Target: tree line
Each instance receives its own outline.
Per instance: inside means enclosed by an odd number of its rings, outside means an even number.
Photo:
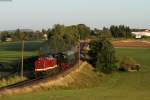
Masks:
[[[8,38],[12,39],[9,41],[20,41],[21,36],[25,35],[26,36],[26,40],[28,41],[33,40],[42,40],[43,38],[43,34],[39,31],[32,32],[34,31],[30,32],[22,31],[19,29],[16,30],[12,32],[6,31],[4,31],[0,32],[0,41],[4,42],[8,40],[6,39],[10,39]]]
[[[2,41],[6,41],[7,38],[11,38],[13,42],[14,41],[18,41],[20,39],[18,38],[20,34],[26,34],[26,40],[40,40],[44,39],[44,34],[48,35],[49,40],[52,34],[53,35],[57,33],[59,35],[66,34],[64,35],[69,34],[71,35],[75,34],[76,36],[76,37],[80,35],[81,40],[82,39],[85,39],[93,37],[99,35],[106,37],[115,38],[132,38],[132,32],[131,34],[132,29],[130,29],[130,27],[123,25],[116,26],[114,25],[110,26],[110,28],[103,27],[105,28],[101,29],[97,29],[99,28],[92,29],[84,24],[73,25],[69,26],[62,25],[56,24],[58,25],[54,25],[53,27],[46,30],[47,29],[44,29],[41,31],[23,32],[19,29],[15,30],[17,31],[11,32],[6,31],[0,32],[0,40]],[[64,37],[65,39],[65,36]]]

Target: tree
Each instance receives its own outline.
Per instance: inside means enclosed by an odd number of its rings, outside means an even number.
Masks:
[[[30,40],[29,37],[30,37],[29,32],[23,32],[19,29],[17,29],[14,34],[13,37],[14,40],[16,41],[29,40]]]
[[[33,32],[32,36],[33,34],[32,38],[33,36],[32,41],[33,39],[36,40],[42,40],[43,39],[43,35],[42,32],[38,31],[34,31],[36,32]]]
[[[77,44],[78,36],[78,30],[76,26],[67,26],[56,24],[58,25],[56,25],[50,30],[48,30],[48,42],[47,40],[46,44],[49,45],[49,49],[53,51],[50,52],[57,52],[55,53],[59,52],[63,52],[70,49],[76,45]]]
[[[109,29],[105,27],[103,27],[103,30],[96,29],[96,27],[93,31],[93,35],[94,34],[97,36],[105,37],[110,38],[112,37],[112,35]],[[91,32],[92,32],[92,31],[91,30]]]
[[[113,37],[116,38],[131,38],[132,36],[131,30],[130,27],[122,25],[116,26],[112,25],[110,28],[110,30],[112,34]]]
[[[91,33],[91,32],[90,28],[83,24],[78,24],[77,26],[79,34],[78,32],[79,36],[80,34],[81,39],[85,39],[89,37]]]
[[[9,32],[5,31],[3,32],[1,32],[0,35],[0,39],[2,42],[6,41],[7,38],[10,37]]]
[[[101,71],[107,73],[109,73],[116,69],[116,62],[117,62],[115,54],[115,50],[112,45],[110,41],[103,37],[99,37],[98,39],[94,40],[90,43],[90,49],[91,47],[90,55],[92,58],[93,63],[92,61],[92,63],[96,68],[97,71]]]

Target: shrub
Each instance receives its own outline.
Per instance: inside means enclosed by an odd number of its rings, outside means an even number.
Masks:
[[[137,71],[140,69],[140,65],[133,59],[134,58],[128,57],[127,56],[123,58],[120,63],[119,70],[124,71],[138,70]]]
[[[95,66],[97,71],[101,71],[105,73],[110,73],[114,70],[116,69],[116,62],[117,62],[115,54],[115,50],[112,45],[110,41],[107,39],[103,37],[102,37],[98,38],[99,39],[92,41],[94,42],[91,42],[90,46],[91,52],[90,50],[90,55],[92,58],[92,62],[94,66]]]

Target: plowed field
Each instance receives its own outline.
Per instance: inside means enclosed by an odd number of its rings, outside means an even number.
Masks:
[[[114,47],[118,48],[116,47],[121,48],[127,48],[125,47],[130,48],[130,47],[133,48],[131,47],[135,48],[133,47],[138,48],[150,48],[150,42],[145,41],[133,40],[122,40],[120,41],[114,41],[112,42],[114,46]]]

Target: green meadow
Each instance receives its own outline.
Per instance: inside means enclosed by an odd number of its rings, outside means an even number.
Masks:
[[[17,60],[21,58],[21,42],[3,42],[5,43],[0,43],[0,62],[7,62],[9,63]],[[33,56],[37,55],[37,51],[40,47],[42,44],[42,42],[40,41],[28,41],[30,42],[25,42],[25,46],[24,57],[26,57],[24,58]]]
[[[20,72],[20,69],[19,71],[21,64],[20,66],[19,62],[21,59],[21,42],[0,42],[0,78],[9,76],[8,79],[6,79],[0,80],[0,87],[6,86],[12,84],[13,84],[20,81],[21,80],[19,76],[18,76]],[[38,54],[38,52],[37,52],[42,44],[42,41],[27,41],[29,42],[25,42],[24,55],[24,59],[29,58],[33,56],[39,55]],[[25,67],[33,67],[31,66],[25,65],[27,66]]]

